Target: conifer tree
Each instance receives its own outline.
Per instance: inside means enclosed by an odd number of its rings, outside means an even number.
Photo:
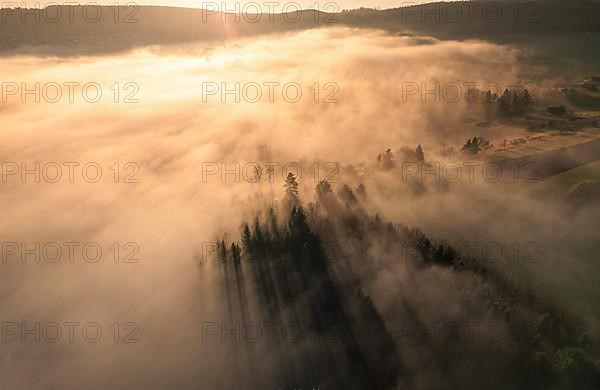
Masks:
[[[299,190],[298,189],[299,186],[295,175],[291,172],[289,172],[286,178],[284,185],[286,195],[285,196],[286,201],[293,206],[299,203],[298,194]]]
[[[242,230],[242,244],[244,249],[247,254],[252,254],[253,251],[252,238],[251,232],[248,224],[244,223]]]
[[[415,151],[416,153],[416,158],[417,162],[424,162],[425,160],[424,152],[422,146],[419,144],[416,149]]]

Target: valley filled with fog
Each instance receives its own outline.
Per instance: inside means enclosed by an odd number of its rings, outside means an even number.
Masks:
[[[485,92],[488,85],[500,86],[499,93],[519,82],[535,86],[536,99],[554,99],[554,90],[566,80],[553,70],[528,63],[528,54],[517,47],[475,40],[455,41],[339,26],[215,42],[148,46],[117,54],[59,57],[17,54],[0,58],[4,79],[19,81],[2,89],[0,157],[3,163],[1,188],[3,257],[0,287],[4,320],[29,323],[98,323],[103,333],[98,342],[82,341],[77,329],[74,342],[36,343],[11,336],[4,345],[1,372],[6,388],[283,388],[306,387],[308,383],[292,383],[305,372],[287,373],[283,357],[307,359],[259,342],[252,346],[220,342],[221,332],[206,334],[206,323],[223,324],[235,305],[257,313],[263,305],[259,282],[254,287],[246,274],[246,304],[223,292],[223,275],[213,250],[222,239],[229,244],[243,239],[242,223],[264,218],[271,207],[286,226],[286,178],[291,169],[298,183],[297,204],[320,203],[327,222],[310,228],[330,237],[352,263],[335,271],[344,287],[358,281],[393,339],[398,336],[399,310],[410,312],[427,323],[493,323],[506,330],[525,317],[539,325],[546,307],[555,308],[578,324],[566,333],[584,335],[597,347],[598,325],[598,203],[571,208],[561,197],[542,196],[544,183],[510,179],[492,180],[480,170],[491,160],[459,152],[467,140],[477,136],[493,141],[496,149],[504,138],[526,136],[526,130],[464,101],[470,84]],[[515,377],[511,359],[517,341],[501,339],[491,347],[478,337],[448,351],[465,359],[437,362],[439,343],[427,348],[395,341],[398,366],[388,380],[368,379],[390,389],[395,377],[407,388],[437,388],[446,380],[461,388],[493,385],[497,378]],[[410,263],[421,256],[416,248],[406,253],[378,230],[353,241],[347,225],[336,218],[396,224],[400,236],[417,227],[434,242],[452,243],[469,258],[485,262],[486,272],[435,265],[424,268]],[[513,317],[493,310],[487,294],[491,290],[506,298],[517,286],[527,285],[533,298],[514,297]],[[413,151],[419,144],[431,166],[425,179],[412,169],[420,166],[400,164],[403,146]],[[38,244],[57,243],[63,250],[58,260],[48,262],[49,253],[25,254]],[[341,204],[326,203],[327,189],[314,190],[325,179]],[[436,171],[436,165],[462,169],[462,177],[448,181],[449,171]],[[324,389],[345,381],[314,374]],[[479,358],[492,348],[500,357],[497,365]],[[102,250],[100,258],[81,251],[87,242]],[[22,360],[36,375],[10,368]],[[272,165],[269,177],[258,178],[267,162]],[[395,156],[393,165],[384,165],[388,148]],[[65,243],[78,242],[70,259]],[[140,342],[118,343],[128,335]],[[315,357],[327,354],[319,344]],[[468,371],[480,364],[480,376]],[[367,194],[360,197],[356,189],[362,185]]]

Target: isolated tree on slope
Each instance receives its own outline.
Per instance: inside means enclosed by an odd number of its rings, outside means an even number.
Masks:
[[[288,197],[297,199],[298,197],[298,183],[295,175],[291,172],[289,172],[286,178],[284,186],[285,188],[286,196]]]
[[[499,104],[499,108],[501,113],[505,115],[510,115],[512,111],[512,105],[511,92],[507,89],[506,89],[500,99]]]
[[[422,146],[419,144],[416,149],[415,151],[416,153],[416,158],[417,162],[424,162],[425,160],[424,152]]]

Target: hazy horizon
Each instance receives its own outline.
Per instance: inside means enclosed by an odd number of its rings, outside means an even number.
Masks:
[[[35,8],[59,4],[67,5],[82,4],[95,4],[107,6],[134,4],[140,6],[146,5],[157,6],[165,6],[187,8],[202,8],[217,9],[224,12],[241,12],[256,13],[257,9],[264,14],[273,9],[275,13],[288,12],[294,12],[300,9],[317,9],[327,12],[340,12],[347,9],[366,8],[373,8],[388,9],[417,4],[433,3],[433,0],[418,0],[410,1],[388,0],[375,0],[367,2],[363,0],[324,1],[322,2],[306,0],[273,2],[268,1],[236,0],[200,1],[192,0],[150,0],[117,2],[110,0],[100,0],[92,2],[45,1],[24,0],[24,1],[2,2],[2,8],[26,5],[26,7]],[[461,0],[445,0],[449,1],[463,1]]]

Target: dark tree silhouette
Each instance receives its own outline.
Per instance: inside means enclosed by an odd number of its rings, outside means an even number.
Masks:
[[[329,196],[333,193],[330,183],[326,180],[321,180],[317,185],[315,189],[317,200],[322,201],[323,201]]]
[[[289,172],[286,178],[284,185],[286,196],[290,199],[292,199],[297,200],[298,198],[299,186],[295,175],[291,172]]]
[[[498,112],[504,116],[511,116],[522,115],[527,113],[532,103],[532,99],[529,91],[525,88],[521,93],[517,90],[511,90],[506,89],[503,94],[499,100],[498,105]]]
[[[485,140],[480,137],[473,137],[473,139],[468,139],[466,143],[462,146],[462,151],[468,154],[475,155],[492,147],[489,141]]]
[[[241,250],[238,244],[232,242],[230,251],[231,253],[232,259],[234,262],[235,263],[239,263],[241,260]]]
[[[379,312],[376,301],[369,296],[369,281],[381,275],[377,269],[385,264],[371,251],[375,247],[383,256],[399,254],[417,270],[443,271],[444,281],[461,272],[460,287],[468,288],[467,277],[477,280],[485,286],[472,292],[474,310],[505,321],[510,331],[518,330],[524,342],[504,345],[493,352],[508,359],[508,363],[495,378],[502,388],[552,388],[551,384],[562,383],[561,388],[596,388],[589,383],[597,383],[600,377],[596,356],[577,322],[536,297],[525,287],[515,285],[500,272],[480,262],[467,261],[461,251],[446,242],[430,238],[421,231],[383,221],[377,214],[370,216],[349,187],[344,186],[334,195],[330,183],[323,181],[316,186],[317,195],[307,214],[301,203],[281,210],[270,209],[241,228],[242,249],[235,242],[226,248],[225,240],[218,240],[218,256],[233,259],[233,267],[225,262],[221,266],[229,312],[244,319],[259,317],[271,323],[288,321],[321,335],[334,332],[336,342],[311,344],[310,348],[277,346],[266,351],[282,362],[280,367],[274,368],[273,383],[293,383],[299,387],[313,387],[317,384],[323,388],[374,389],[416,388],[411,363],[420,359],[402,359],[399,351],[407,347],[400,335],[392,335],[388,329],[390,321],[426,322],[419,304],[399,296],[398,313]],[[425,340],[421,345],[412,350],[451,377],[452,363],[458,359],[478,357],[484,351],[473,343],[449,343]],[[339,244],[338,262],[331,263],[325,242]],[[257,306],[247,304],[245,285],[254,286]],[[466,143],[472,148],[480,148],[486,142],[475,136]],[[359,198],[367,191],[362,183],[356,191]],[[440,299],[441,307],[454,300],[449,296]],[[241,262],[241,249],[250,262]]]
[[[415,151],[416,155],[416,161],[419,162],[424,162],[425,160],[424,152],[422,146],[419,144],[416,149]]]
[[[386,170],[390,170],[394,168],[395,166],[395,158],[394,154],[391,149],[388,148],[383,154],[379,154],[377,159],[378,163],[378,166],[382,169]]]
[[[506,115],[510,115],[512,112],[512,99],[511,92],[507,89],[505,89],[505,90],[499,101],[499,109],[500,113]]]
[[[341,189],[340,188],[339,196],[342,201],[349,207],[351,207],[355,206],[358,202],[357,198],[356,197],[348,185],[343,185]]]

